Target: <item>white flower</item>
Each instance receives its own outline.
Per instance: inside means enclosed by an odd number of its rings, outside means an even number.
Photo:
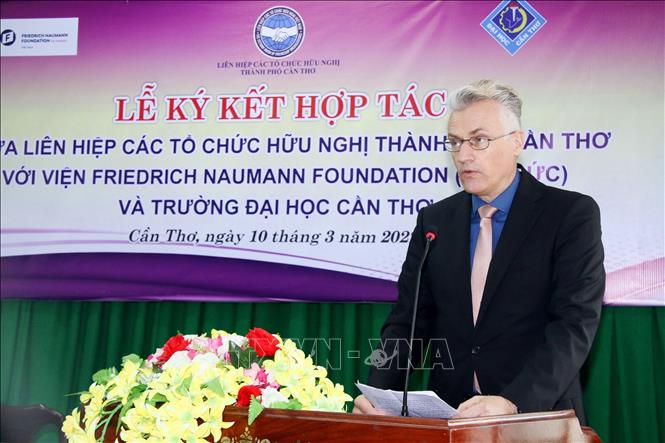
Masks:
[[[189,365],[191,361],[188,355],[189,351],[185,350],[173,353],[169,360],[161,367],[165,370],[171,368],[181,369]]]
[[[229,346],[231,342],[235,343],[237,346],[241,347],[247,345],[248,341],[246,337],[236,334],[229,334],[223,336],[223,341],[222,345],[218,349],[218,355],[223,356],[229,352]]]
[[[183,337],[190,341],[190,348],[195,349],[201,351],[206,351],[209,339],[205,336],[201,336],[190,334]]]
[[[288,401],[288,399],[276,389],[271,387],[267,387],[262,390],[261,395],[262,400],[261,404],[266,407],[270,407],[273,403],[283,401]]]
[[[208,353],[200,354],[196,355],[192,361],[193,363],[197,363],[203,366],[215,367],[218,364],[220,360],[218,356],[211,352],[206,352]]]
[[[212,352],[210,352],[203,354],[199,354],[195,356],[191,363],[193,369],[199,377],[203,377],[214,376],[217,365],[220,361],[220,358]]]

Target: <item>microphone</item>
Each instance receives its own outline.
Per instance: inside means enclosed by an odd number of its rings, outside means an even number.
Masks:
[[[410,374],[413,344],[418,304],[419,293],[422,270],[430,248],[431,243],[437,238],[438,230],[436,226],[430,225],[426,227],[424,235],[426,242],[423,254],[417,270],[416,279],[414,302],[409,342],[409,346],[403,396],[401,416],[409,416],[408,409],[408,387]]]

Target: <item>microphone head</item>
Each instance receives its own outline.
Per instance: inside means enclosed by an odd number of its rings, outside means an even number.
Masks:
[[[426,227],[425,232],[425,239],[428,241],[434,241],[437,237],[438,233],[438,229],[435,225],[430,225]]]

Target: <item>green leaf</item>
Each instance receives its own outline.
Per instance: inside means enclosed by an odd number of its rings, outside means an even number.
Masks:
[[[250,347],[240,352],[240,362],[239,360],[240,367],[247,368],[251,367],[252,362],[259,362],[260,360],[256,353],[254,349]]]
[[[230,342],[229,345],[228,354],[229,352],[230,363],[236,368],[238,368],[239,362],[239,354],[241,350],[242,349],[233,342]]]
[[[206,387],[212,391],[219,396],[224,396],[225,393],[223,388],[218,378],[213,378],[204,385]]]
[[[117,371],[115,367],[111,367],[109,368],[103,369],[96,372],[92,377],[93,382],[103,385],[107,384],[111,379],[117,375]]]
[[[118,415],[117,427],[119,428],[121,422],[121,418],[125,416],[130,409],[134,407],[134,401],[147,389],[146,385],[141,384],[133,387],[128,395],[127,401],[122,407]]]
[[[254,349],[248,346],[244,349],[231,342],[229,346],[229,353],[231,364],[236,368],[250,368],[252,363],[256,363],[260,365],[268,357],[259,357],[256,353]]]
[[[103,441],[104,436],[107,434],[107,430],[110,423],[113,417],[121,408],[122,404],[117,404],[114,409],[102,409],[102,419],[98,423],[96,430],[102,428],[101,437],[96,441]],[[118,430],[121,421],[120,418],[122,417],[118,417],[117,426],[116,430]]]
[[[281,409],[288,409],[288,406],[289,402],[287,401],[277,401],[270,404],[270,408]]]
[[[288,401],[281,401],[275,402],[270,405],[271,408],[282,409],[287,409],[298,410],[302,409],[302,404],[296,399],[292,399]]]
[[[241,355],[245,350],[240,347],[234,343],[232,341],[229,345],[229,355],[231,363],[235,368],[243,367],[241,361],[242,360]]]
[[[132,405],[134,401],[135,400],[147,389],[147,385],[143,384],[138,384],[131,389],[128,395],[127,404],[128,405]]]
[[[117,424],[118,428],[121,424],[122,419],[133,406],[134,405],[130,403],[126,403],[121,409],[118,415]]]
[[[252,396],[249,407],[248,420],[248,426],[251,426],[253,423],[263,411],[265,409],[264,407],[257,398]]]
[[[184,379],[180,386],[175,391],[181,395],[185,396],[188,394],[192,380],[192,376],[191,375]]]
[[[123,357],[122,356],[122,360],[123,366],[126,361],[128,361],[139,364],[140,366],[143,362],[143,359],[139,356],[135,354],[130,354]]]
[[[148,402],[150,405],[155,406],[158,404],[166,403],[167,401],[167,397],[160,393],[155,393],[152,397]]]

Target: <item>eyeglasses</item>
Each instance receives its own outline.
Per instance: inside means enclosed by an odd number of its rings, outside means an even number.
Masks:
[[[497,137],[491,138],[484,137],[480,136],[471,137],[467,139],[448,138],[445,142],[445,150],[452,152],[456,152],[460,151],[464,143],[464,142],[468,142],[471,148],[475,150],[483,150],[489,147],[490,142],[514,134],[516,130]]]

